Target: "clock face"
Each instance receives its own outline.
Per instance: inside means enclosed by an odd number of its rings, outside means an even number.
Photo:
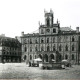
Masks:
[[[50,32],[50,29],[46,29],[46,32]]]

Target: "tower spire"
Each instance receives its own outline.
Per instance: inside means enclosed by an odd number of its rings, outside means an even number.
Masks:
[[[40,27],[40,20],[38,23]]]
[[[57,25],[59,22],[57,18],[57,20]]]
[[[50,9],[50,13],[53,13],[52,9]]]
[[[44,13],[46,13],[46,10],[44,8]]]

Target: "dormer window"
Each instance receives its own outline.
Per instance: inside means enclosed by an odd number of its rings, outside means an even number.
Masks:
[[[53,29],[53,33],[56,33],[56,29]]]

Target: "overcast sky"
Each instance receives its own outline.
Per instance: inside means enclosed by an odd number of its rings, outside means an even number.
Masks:
[[[38,23],[39,21],[44,24],[44,8],[46,11],[50,11],[50,9],[52,9],[54,13],[54,21],[56,24],[57,18],[60,22],[60,26],[63,27],[69,27],[71,24],[71,28],[75,30],[77,28],[75,27],[80,27],[80,0],[0,0],[0,34],[4,34],[9,37],[21,36],[21,32],[24,31],[25,34],[34,32],[35,31],[39,28],[39,24]]]

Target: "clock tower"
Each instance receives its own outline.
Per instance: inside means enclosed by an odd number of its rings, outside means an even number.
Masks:
[[[54,18],[53,11],[51,9],[50,12],[48,12],[44,11],[45,15],[44,13],[45,17],[45,24],[43,25],[41,24],[39,28],[39,31],[40,35],[51,35],[58,34],[58,33],[60,30],[60,25],[57,20],[57,23],[54,23]]]

